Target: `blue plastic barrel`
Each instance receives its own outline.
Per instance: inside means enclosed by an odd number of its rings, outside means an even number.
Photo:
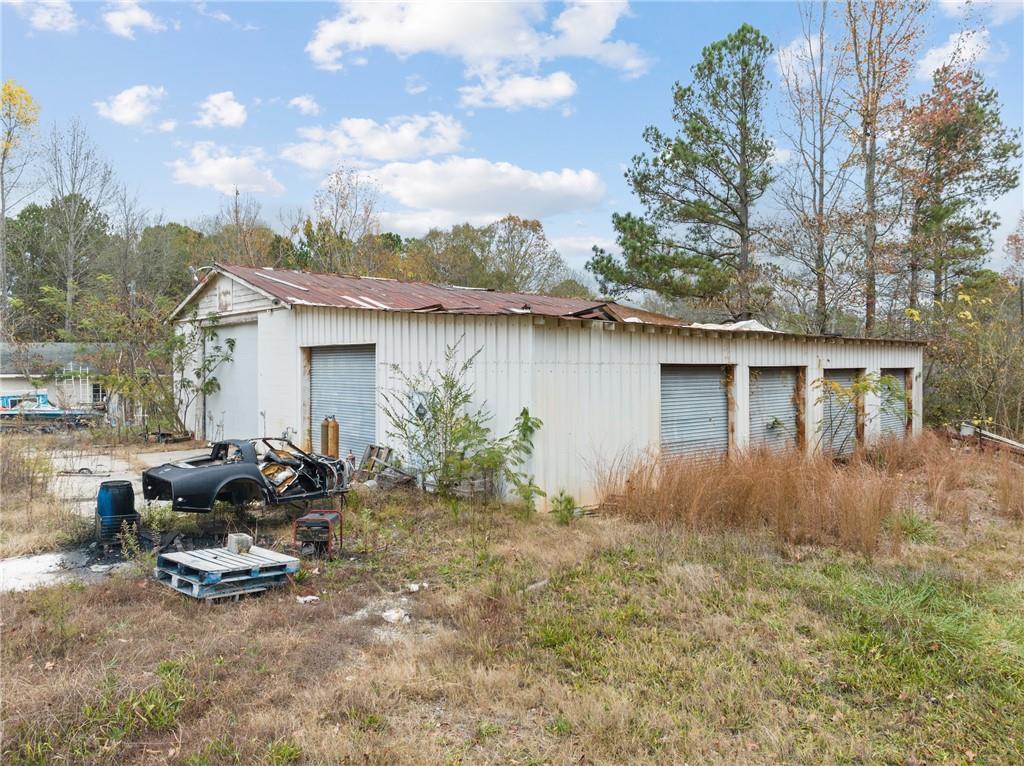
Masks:
[[[130,481],[106,481],[101,484],[97,498],[96,523],[99,540],[110,540],[120,533],[124,523],[133,524],[139,524],[140,516],[135,512],[133,487]]]

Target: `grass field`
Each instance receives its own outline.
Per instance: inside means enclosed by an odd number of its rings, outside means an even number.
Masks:
[[[1013,763],[1024,761],[1024,542],[1017,511],[1019,467],[955,454],[932,443],[926,458],[887,457],[884,469],[900,486],[870,555],[836,545],[795,545],[768,525],[701,525],[625,514],[582,518],[565,527],[546,517],[522,518],[508,509],[455,507],[414,495],[371,495],[348,518],[345,559],[304,563],[304,572],[290,588],[240,603],[209,606],[185,600],[138,572],[86,587],[70,585],[3,597],[3,763],[215,764],[704,763]],[[408,622],[388,623],[380,615],[395,606],[408,612]],[[302,606],[294,596],[316,593],[320,602]]]

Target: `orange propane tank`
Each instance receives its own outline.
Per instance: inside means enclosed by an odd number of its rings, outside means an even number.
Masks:
[[[320,452],[325,455],[330,455],[330,417],[325,417],[320,425]]]
[[[340,439],[339,425],[335,417],[332,416],[328,425],[329,433],[328,440],[329,446],[329,450],[327,454],[331,457],[335,458],[339,457],[339,437]]]

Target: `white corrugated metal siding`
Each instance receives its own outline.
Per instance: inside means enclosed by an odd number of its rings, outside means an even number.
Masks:
[[[798,443],[797,429],[798,425],[796,391],[798,377],[797,368],[752,367],[750,371],[749,414],[750,429],[749,436],[749,447],[758,449],[783,450],[796,447]]]
[[[748,367],[804,367],[804,441],[817,449],[824,407],[820,399],[820,380],[825,369],[912,369],[913,428],[920,429],[922,347],[880,342],[867,344],[850,339],[820,340],[769,334],[755,336],[651,327],[637,324],[564,320],[526,316],[478,316],[322,308],[299,305],[260,312],[259,404],[273,433],[292,427],[303,437],[310,425],[309,369],[303,369],[304,349],[343,345],[376,344],[376,442],[390,443],[388,423],[380,410],[385,395],[402,389],[393,364],[408,373],[443,360],[445,347],[463,338],[459,358],[482,348],[470,377],[477,394],[475,403],[493,411],[492,431],[505,434],[524,405],[545,423],[536,437],[534,455],[526,469],[549,494],[564,489],[585,505],[598,501],[598,477],[616,462],[659,451],[661,439],[661,365],[731,366],[734,371],[734,444],[741,449],[749,444]],[[877,437],[877,400],[866,397],[865,439]]]
[[[686,456],[702,457],[727,454],[729,441],[728,399],[725,372],[721,366],[686,366],[666,365],[661,368],[661,452],[663,456],[674,457]]]
[[[883,389],[883,395],[880,407],[879,420],[880,432],[883,437],[889,436],[905,438],[907,431],[906,369],[881,369],[881,375],[890,377],[892,389]]]
[[[235,342],[230,361],[221,363],[211,372],[220,385],[219,390],[206,398],[206,437],[213,440],[235,438],[247,439],[262,435],[259,427],[257,386],[258,364],[257,341],[257,322],[251,322],[244,324],[220,326],[216,331],[216,339],[206,341],[208,354],[227,352],[227,343],[231,338]],[[221,351],[216,353],[215,346],[221,346]]]
[[[314,452],[322,452],[325,447],[321,442],[321,422],[328,417],[335,417],[339,426],[339,456],[344,457],[351,451],[359,465],[366,447],[375,442],[377,417],[375,347],[371,345],[313,348],[311,356],[310,396],[311,400],[312,441]]]
[[[825,395],[822,434],[822,445],[824,450],[836,456],[845,456],[853,453],[857,445],[857,414],[856,403],[851,402],[845,397],[835,394],[831,389],[827,389]],[[833,382],[847,389],[855,384],[859,371],[854,369],[846,370],[825,370],[825,381]]]
[[[860,368],[872,370],[894,367],[912,368],[918,376],[922,362],[922,347],[894,344],[867,344],[846,340],[815,340],[782,335],[734,336],[727,332],[704,333],[608,323],[547,320],[536,328],[534,343],[533,413],[544,420],[544,428],[537,434],[536,482],[549,493],[564,489],[584,504],[597,503],[604,475],[621,473],[621,465],[658,450],[661,442],[661,368],[663,364],[733,365],[737,377],[747,375],[747,367],[804,367],[804,440],[809,449],[818,449],[823,409],[820,384],[824,369]],[[733,407],[736,420],[735,447],[747,447],[742,426],[749,422],[749,401],[737,395]],[[920,428],[920,386],[914,386],[914,429]]]
[[[503,435],[512,428],[515,418],[523,407],[532,407],[531,392],[532,325],[530,316],[519,317],[417,314],[351,309],[338,310],[304,307],[294,311],[296,346],[311,348],[311,355],[323,346],[375,344],[377,418],[375,425],[375,442],[397,446],[389,435],[391,427],[382,410],[387,395],[404,393],[404,387],[396,366],[408,375],[415,375],[418,370],[443,365],[447,347],[457,345],[457,360],[462,361],[475,352],[480,351],[469,373],[469,381],[475,388],[474,406],[483,406],[494,415],[489,424],[494,434]],[[310,424],[313,437],[318,438],[319,422],[310,418],[309,399],[298,395],[292,404],[293,420],[302,435]],[[296,348],[297,364],[301,364],[301,352]]]

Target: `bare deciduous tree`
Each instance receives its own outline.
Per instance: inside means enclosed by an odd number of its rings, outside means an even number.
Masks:
[[[89,273],[104,243],[106,232],[105,212],[117,191],[111,166],[99,156],[83,125],[75,119],[64,131],[54,127],[45,150],[45,176],[51,199],[48,211],[51,234],[54,244],[54,270],[62,285],[65,302],[64,318],[65,332],[71,332],[76,287]]]
[[[880,202],[884,168],[881,158],[883,146],[882,134],[891,128],[899,114],[910,71],[913,65],[922,30],[920,19],[927,7],[925,0],[847,0],[843,8],[846,31],[847,70],[850,77],[850,118],[848,122],[856,150],[855,159],[862,169],[862,244],[864,265],[865,335],[871,335],[875,329],[879,256]]]
[[[779,52],[783,89],[789,114],[782,131],[795,155],[782,169],[777,197],[788,218],[773,233],[774,249],[780,256],[797,264],[796,285],[810,280],[813,286],[813,308],[807,317],[809,330],[820,333],[830,330],[830,319],[834,311],[846,303],[854,286],[851,279],[849,221],[844,209],[846,188],[849,178],[849,148],[843,137],[849,108],[843,99],[841,87],[846,53],[842,48],[830,45],[826,32],[828,14],[826,2],[800,5],[801,35],[793,45]]]
[[[143,232],[148,223],[148,212],[141,207],[137,197],[130,194],[123,185],[118,191],[112,206],[111,225],[111,240],[104,266],[107,273],[115,279],[121,293],[126,296],[130,295],[134,290],[137,275],[145,266],[141,259],[139,250]]]
[[[313,254],[316,266],[330,272],[345,271],[358,271],[358,247],[365,237],[379,233],[380,225],[377,209],[378,199],[377,186],[352,169],[340,166],[331,173],[313,199],[313,227],[317,234],[316,238],[318,246]]]
[[[495,289],[535,292],[548,290],[560,281],[568,270],[564,261],[546,236],[540,221],[529,220],[510,215],[485,228],[487,243],[485,257]]]

